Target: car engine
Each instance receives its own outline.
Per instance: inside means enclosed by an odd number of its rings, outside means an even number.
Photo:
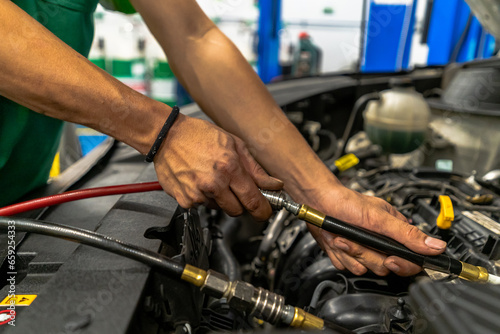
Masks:
[[[65,224],[100,233],[159,253],[206,270],[210,268],[228,276],[230,280],[244,281],[284,296],[286,303],[302,308],[326,321],[326,330],[335,333],[496,333],[500,327],[500,288],[492,285],[473,283],[427,269],[413,277],[400,277],[392,274],[382,277],[370,273],[360,276],[335,268],[308,231],[306,223],[283,210],[275,213],[267,222],[256,222],[247,214],[233,219],[220,211],[203,207],[185,210],[161,191],[73,202],[25,214],[21,216]],[[497,136],[500,114],[487,115],[470,112],[451,137],[433,125],[443,122],[453,127],[446,119],[456,120],[457,104],[437,107],[454,88],[453,83],[443,88],[443,77],[451,75],[442,68],[427,68],[397,75],[411,80],[417,91],[429,99],[433,114],[426,140],[417,150],[406,154],[388,154],[368,140],[363,127],[363,115],[352,108],[364,94],[387,90],[392,76],[362,74],[315,77],[279,82],[268,87],[284,111],[318,155],[332,170],[341,154],[354,153],[360,162],[348,169],[336,172],[343,185],[359,192],[386,200],[422,231],[448,241],[447,256],[486,268],[492,274],[500,274],[500,196],[498,146],[481,147],[481,155],[467,162],[463,155],[472,149],[455,140],[478,120],[493,125],[481,129],[486,137]],[[216,299],[203,294],[196,287],[162,274],[144,264],[90,247],[42,235],[17,233],[17,295],[37,295],[32,305],[17,308],[17,327],[0,326],[0,333],[173,333],[179,334],[244,331],[281,332],[287,328],[268,325],[253,315],[231,308],[225,299]],[[142,164],[142,157],[123,144],[107,141],[97,150],[84,158],[46,188],[30,195],[34,198],[71,189],[79,189],[114,184],[155,180],[154,168]],[[440,196],[447,196],[453,205],[454,218],[449,229],[441,229],[436,222],[442,212]],[[1,253],[0,299],[8,295],[8,267]],[[486,65],[465,64],[460,73],[482,74]],[[191,105],[182,112],[203,117],[197,106]],[[441,168],[451,161],[459,168]],[[496,65],[490,65],[490,70],[496,74]]]

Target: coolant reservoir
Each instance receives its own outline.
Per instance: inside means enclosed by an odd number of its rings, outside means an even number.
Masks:
[[[412,84],[411,80],[396,78],[390,82],[392,88],[381,92],[381,96],[380,100],[369,102],[364,113],[364,118],[365,130],[368,136],[373,143],[381,146],[385,153],[391,153],[400,154],[410,152],[418,148],[424,141],[428,124],[430,119],[430,109],[422,95],[415,90]]]

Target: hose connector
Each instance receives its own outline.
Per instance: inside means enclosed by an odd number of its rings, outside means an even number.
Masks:
[[[293,316],[292,320],[289,325],[292,327],[307,329],[324,330],[324,320],[309,313],[297,307],[293,307]]]
[[[303,204],[300,208],[298,213],[297,216],[298,218],[306,221],[316,226],[320,227],[322,226],[326,216],[325,214],[308,206],[308,205]]]
[[[206,271],[188,264],[186,264],[182,273],[181,279],[194,285],[198,287],[200,287],[205,283],[207,275]]]
[[[307,329],[322,329],[324,324],[323,320],[302,310],[285,304],[284,297],[262,288],[257,288],[249,283],[240,281],[230,281],[227,276],[211,270],[205,271],[187,264],[181,278],[186,281],[197,286],[201,287],[201,291],[211,296],[218,298],[225,298],[230,307],[243,312],[254,315],[259,318],[274,325],[280,322],[293,327],[297,327]]]
[[[269,202],[272,208],[276,210],[280,210],[284,208],[289,212],[295,215],[299,213],[300,208],[300,204],[293,202],[285,192],[281,191],[276,191],[264,190],[260,189],[262,194]]]
[[[262,288],[257,288],[247,282],[237,281],[231,282],[228,277],[222,274],[209,270],[205,282],[201,287],[201,291],[217,298],[226,298],[229,305],[234,309],[252,314],[261,319],[272,324],[276,324],[280,321],[285,305],[283,296],[271,292]]]
[[[484,267],[476,266],[463,262],[460,261],[462,265],[462,270],[460,274],[459,273],[459,277],[470,281],[479,282],[485,283],[489,281],[489,273]]]

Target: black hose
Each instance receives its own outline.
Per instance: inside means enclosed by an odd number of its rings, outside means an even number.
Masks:
[[[318,151],[317,154],[321,160],[325,161],[326,160],[330,159],[335,153],[337,149],[337,139],[335,135],[332,131],[324,129],[320,129],[317,134],[317,135],[326,139],[328,143],[328,146],[324,149]],[[323,138],[322,140],[321,138],[320,142],[324,142]]]
[[[212,252],[210,256],[210,260],[211,268],[228,276],[231,281],[240,280],[241,278],[241,269],[238,261],[232,251],[230,242],[235,240],[236,235],[241,226],[241,222],[240,219],[234,218],[223,218],[214,229],[217,233],[213,233],[213,240],[212,238],[213,245]]]
[[[225,242],[223,238],[213,238],[213,247],[211,257],[211,267],[215,270],[224,274],[232,281],[241,279],[241,270],[239,265],[235,257],[230,248]]]
[[[91,231],[44,221],[13,217],[0,217],[0,230],[7,231],[9,228],[9,222],[15,221],[11,225],[15,226],[15,232],[25,232],[41,234],[65,239],[94,247],[132,259],[136,260],[155,268],[164,273],[176,277],[181,277],[184,269],[183,265],[167,257],[144,248],[132,245]]]
[[[434,256],[430,256],[419,254],[409,249],[400,243],[387,237],[354,225],[348,224],[332,217],[326,216],[321,228],[331,233],[340,235],[345,238],[385,254],[397,256],[412,262],[420,266],[459,275],[463,269],[460,261],[451,258],[444,254]]]
[[[375,92],[373,93],[366,94],[357,99],[354,105],[344,132],[342,139],[342,146],[337,152],[334,156],[334,160],[336,160],[342,156],[345,152],[346,147],[348,141],[352,134],[355,122],[357,118],[360,111],[365,108],[368,102],[374,100],[380,100],[380,93]]]
[[[329,280],[325,280],[318,285],[314,291],[314,292],[311,299],[310,306],[311,307],[316,308],[320,298],[323,292],[326,288],[329,288],[337,292],[336,290],[339,286],[341,284]],[[347,278],[344,277],[346,276],[340,275],[344,279],[345,287],[345,291],[347,291],[348,287],[348,283]]]

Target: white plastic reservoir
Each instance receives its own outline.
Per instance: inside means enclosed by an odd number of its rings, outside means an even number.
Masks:
[[[380,100],[370,101],[367,106],[364,113],[364,118],[365,130],[368,136],[373,143],[381,146],[385,153],[391,153],[400,154],[410,152],[416,149],[424,142],[428,125],[430,120],[430,109],[423,96],[414,89],[411,80],[407,79],[393,78],[390,83],[392,88],[381,92],[381,96]]]

